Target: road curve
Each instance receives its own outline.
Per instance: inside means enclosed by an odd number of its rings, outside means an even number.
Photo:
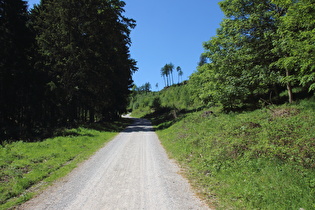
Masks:
[[[169,160],[149,121],[144,119],[135,119],[134,123],[118,135],[115,138],[88,160],[75,169],[67,176],[49,188],[43,193],[19,207],[19,209],[84,209],[92,210],[101,209],[172,209],[209,209],[193,193],[188,182],[182,176],[178,174],[179,168],[175,163]]]

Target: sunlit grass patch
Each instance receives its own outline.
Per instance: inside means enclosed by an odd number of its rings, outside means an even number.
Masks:
[[[47,139],[41,142],[24,142],[20,141],[0,146],[0,209],[6,209],[12,206],[25,201],[32,197],[34,190],[31,188],[42,188],[46,186],[50,183],[70,172],[77,164],[90,156],[116,135],[118,130],[122,130],[130,121],[122,123],[118,123],[111,125],[110,129],[98,126],[98,130],[83,128],[72,129],[65,131],[65,135],[53,138]],[[115,130],[115,132],[109,131],[102,131],[101,127],[105,130]]]
[[[216,208],[229,209],[315,209],[315,203],[315,102],[311,100],[306,100],[293,105],[276,106],[250,112],[224,114],[219,112],[208,116],[204,115],[205,111],[196,112],[188,115],[165,130],[159,130],[158,134],[163,144],[168,151],[171,157],[176,159],[188,168],[188,176],[192,181],[203,193],[210,203],[216,203]]]

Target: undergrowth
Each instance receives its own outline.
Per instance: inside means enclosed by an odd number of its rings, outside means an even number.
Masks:
[[[99,125],[89,126],[95,128],[80,128],[62,131],[63,136],[47,139],[41,142],[24,142],[22,141],[4,144],[0,148],[0,209],[6,209],[30,199],[33,196],[39,191],[47,186],[55,180],[67,174],[81,162],[90,156],[112,138],[120,131],[131,122],[127,120],[106,125]]]
[[[170,123],[168,127],[157,131],[162,143],[172,157],[188,168],[188,176],[207,199],[209,203],[219,209],[315,209],[315,104],[314,100],[305,100],[293,105],[274,106],[250,112],[224,114],[217,108],[186,114],[179,120],[156,121],[155,127],[159,128],[163,124]]]

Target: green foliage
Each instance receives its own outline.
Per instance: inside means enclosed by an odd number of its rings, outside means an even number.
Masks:
[[[152,109],[156,112],[157,112],[162,108],[161,105],[161,101],[159,97],[154,97],[153,101],[151,102],[150,107]]]
[[[40,53],[42,59],[38,61],[37,65],[44,66],[45,70],[49,75],[49,80],[55,84],[55,88],[50,92],[52,99],[50,102],[58,105],[55,111],[57,115],[62,115],[67,119],[61,119],[62,121],[77,120],[79,113],[73,112],[81,107],[81,111],[88,110],[90,114],[90,121],[94,121],[95,117],[108,120],[125,111],[130,86],[132,82],[131,75],[135,69],[134,62],[129,56],[128,47],[130,43],[129,33],[134,26],[134,21],[126,18],[122,15],[124,3],[120,1],[95,1],[91,3],[85,0],[75,1],[76,2],[62,1],[46,1],[38,6],[38,14],[34,15],[34,23],[37,36],[36,38]]]
[[[191,94],[190,93],[190,89],[189,85],[183,85],[181,86],[173,86],[160,92],[160,96],[161,102],[162,107],[167,107],[174,108],[178,110],[183,110],[195,107],[196,105],[192,100]]]
[[[67,126],[76,126],[95,121],[110,121],[117,118],[126,111],[132,80],[132,74],[137,70],[135,61],[130,58],[129,47],[131,43],[130,32],[135,26],[135,21],[127,18],[123,15],[125,2],[117,0],[97,0],[93,1],[85,0],[72,1],[62,0],[58,1],[48,0],[42,1],[28,13],[26,1],[18,0],[2,0],[0,4],[0,35],[1,46],[0,58],[0,143],[5,139],[23,139],[32,138],[40,133],[48,132],[56,128]]]
[[[150,92],[152,87],[151,88],[151,84],[148,82],[143,85],[139,87],[138,88],[135,84],[132,89],[133,92],[142,93],[146,93]]]
[[[290,102],[293,102],[293,88],[298,87],[311,91],[315,88],[314,81],[314,27],[314,5],[311,1],[253,0],[255,1],[232,0],[224,0],[219,3],[221,8],[225,15],[225,19],[221,22],[221,26],[217,31],[217,35],[207,42],[204,43],[205,52],[202,54],[197,71],[190,78],[194,95],[198,98],[205,104],[211,104],[220,103],[227,110],[243,109],[247,107],[256,108],[260,99],[271,101],[280,101],[280,94],[285,87],[287,88]]]
[[[217,31],[217,35],[209,41],[204,43],[205,53],[201,56],[210,60],[209,64],[206,63],[198,67],[198,71],[191,76],[192,84],[198,97],[206,103],[213,102],[219,102],[227,109],[233,109],[245,106],[247,102],[256,106],[254,98],[258,101],[259,97],[269,92],[271,87],[276,84],[277,70],[270,68],[270,63],[277,58],[271,51],[273,47],[272,42],[273,34],[276,30],[275,26],[277,10],[269,1],[254,1],[226,0],[219,3],[227,18],[222,21],[221,26]]]
[[[216,204],[216,207],[226,209],[288,209],[295,208],[314,209],[314,202],[315,190],[314,186],[315,168],[314,130],[315,126],[315,99],[301,101],[298,105],[291,105],[275,106],[251,112],[225,114],[221,113],[219,108],[212,108],[211,112],[205,110],[188,115],[167,129],[157,131],[161,141],[172,157],[180,161],[182,165],[187,166],[189,176],[197,187],[202,189],[205,197],[209,199],[209,203]],[[164,124],[171,121],[162,121]],[[156,126],[160,128],[161,124]]]
[[[105,126],[100,126],[94,129],[80,128],[67,130],[63,132],[63,136],[47,139],[41,142],[28,143],[20,141],[0,146],[0,209],[7,209],[19,203],[30,199],[36,192],[36,188],[43,188],[60,177],[64,176],[72,170],[80,162],[92,155],[98,149],[111,139],[117,134],[112,130],[121,131],[130,121],[126,122],[118,122]]]
[[[274,41],[275,51],[281,56],[275,63],[277,66],[290,72],[284,79],[293,84],[297,84],[310,90],[315,90],[315,67],[314,62],[315,55],[314,44],[315,38],[314,34],[315,22],[314,17],[315,5],[312,1],[305,0],[294,2],[285,2],[278,0],[273,0],[274,3],[287,9],[286,15],[281,17],[277,33],[278,39]]]
[[[145,93],[134,91],[131,98],[130,102],[129,109],[132,110],[134,116],[143,116],[152,112],[157,111],[164,108],[174,110],[176,113],[182,110],[186,110],[196,108],[199,106],[199,103],[194,101],[193,97],[191,95],[191,90],[190,86],[186,84],[176,85],[164,89],[158,92],[153,92]]]

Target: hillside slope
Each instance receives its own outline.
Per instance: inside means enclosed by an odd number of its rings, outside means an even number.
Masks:
[[[296,209],[300,208],[309,209],[315,208],[314,196],[315,192],[315,99],[307,99],[293,105],[272,106],[251,112],[235,113],[226,114],[221,112],[219,107],[189,113],[179,112],[175,119],[171,109],[164,109],[164,112],[157,112],[145,116],[153,121],[162,142],[171,157],[179,161],[187,170],[187,175],[195,185],[208,200],[210,204],[219,208],[246,209],[258,208],[263,209]]]

